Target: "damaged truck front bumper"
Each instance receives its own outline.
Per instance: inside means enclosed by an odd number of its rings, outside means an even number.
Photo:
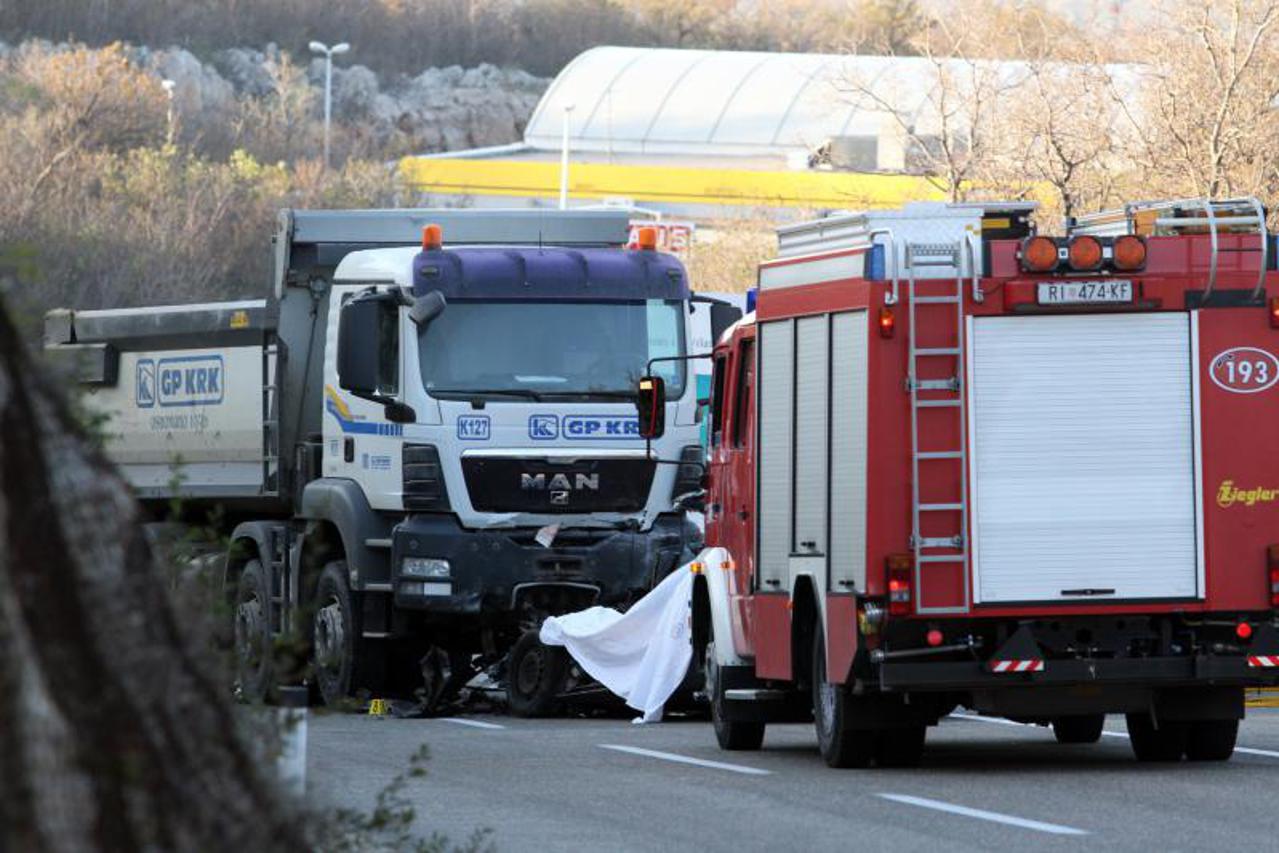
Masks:
[[[443,615],[496,614],[518,612],[528,597],[549,596],[577,607],[624,604],[637,599],[679,564],[686,544],[694,545],[682,516],[661,516],[650,530],[586,529],[562,530],[548,548],[538,543],[532,529],[475,530],[463,528],[453,515],[413,515],[396,527],[392,536],[392,579],[395,607]]]

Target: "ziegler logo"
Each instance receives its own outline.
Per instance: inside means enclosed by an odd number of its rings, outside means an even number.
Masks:
[[[1226,508],[1241,505],[1247,507],[1251,507],[1259,503],[1273,503],[1279,500],[1279,489],[1271,489],[1259,487],[1245,490],[1236,487],[1233,480],[1226,479],[1220,485],[1217,493],[1216,502],[1219,507]]]

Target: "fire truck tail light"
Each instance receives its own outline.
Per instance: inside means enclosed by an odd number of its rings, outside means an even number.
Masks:
[[[1279,297],[1271,297],[1268,302],[1268,307],[1269,323],[1272,328],[1279,328]]]
[[[1247,622],[1239,622],[1236,627],[1235,632],[1238,639],[1245,641],[1251,638],[1253,631],[1252,626]]]
[[[1035,272],[1048,272],[1056,268],[1059,259],[1057,243],[1047,236],[1035,236],[1024,241],[1021,247],[1021,261],[1024,269]]]
[[[1071,240],[1068,247],[1068,262],[1071,269],[1077,271],[1089,271],[1099,269],[1102,263],[1103,255],[1101,243],[1094,236],[1077,236]]]
[[[1112,263],[1117,270],[1126,271],[1133,271],[1141,269],[1145,265],[1147,253],[1146,243],[1142,238],[1132,235],[1123,235],[1115,239],[1112,249]]]
[[[1279,608],[1279,544],[1271,544],[1267,550],[1267,562],[1270,600],[1272,608]]]
[[[909,615],[912,611],[912,597],[911,578],[913,566],[913,560],[911,555],[891,555],[887,558],[889,611],[889,615]]]
[[[879,316],[878,320],[881,337],[888,339],[893,337],[895,332],[895,314],[891,307],[884,306],[879,309]]]

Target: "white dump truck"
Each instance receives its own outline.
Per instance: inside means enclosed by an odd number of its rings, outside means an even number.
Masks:
[[[646,244],[627,250],[628,218],[613,211],[283,211],[274,239],[274,275],[267,298],[249,301],[94,311],[58,310],[46,317],[46,345],[76,358],[89,407],[106,416],[106,449],[159,521],[180,498],[183,517],[205,523],[211,507],[230,546],[224,562],[226,597],[233,611],[240,691],[249,698],[263,698],[286,673],[273,649],[290,637],[311,654],[306,676],[329,704],[362,690],[377,697],[409,690],[425,670],[427,694],[437,701],[469,678],[477,665],[496,668],[516,713],[543,714],[558,704],[570,669],[567,659],[537,643],[535,629],[543,617],[596,604],[625,607],[695,552],[702,534],[691,518],[702,475],[696,372],[686,359],[690,341],[713,339],[741,313],[725,303],[694,298],[681,263]],[[650,369],[668,383],[667,435],[646,454],[631,399],[633,380]]]

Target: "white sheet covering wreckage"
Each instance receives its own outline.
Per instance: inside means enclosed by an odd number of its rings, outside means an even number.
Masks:
[[[660,722],[664,705],[684,679],[691,660],[691,597],[694,575],[691,568],[700,558],[677,569],[624,613],[598,606],[574,613],[546,619],[539,632],[543,644],[563,646],[584,671],[644,715],[637,722]]]

